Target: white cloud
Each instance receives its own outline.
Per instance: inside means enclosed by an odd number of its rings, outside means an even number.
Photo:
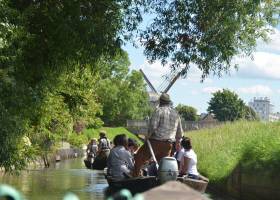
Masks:
[[[216,87],[204,87],[202,90],[203,93],[211,94],[216,92],[220,90],[222,90],[222,88]]]
[[[232,74],[238,77],[245,78],[271,79],[275,79],[280,80],[280,30],[276,29],[277,28],[272,28],[273,32],[269,35],[270,41],[266,43],[266,42],[259,40],[257,41],[257,45],[256,52],[252,54],[252,59],[248,57],[236,57],[232,62],[239,65],[238,71],[233,71]]]
[[[269,41],[267,43],[263,41],[259,40],[257,43],[258,43],[257,47],[257,51],[262,51],[269,52],[280,53],[280,30],[276,29],[277,28],[272,28],[272,31],[270,35],[269,36]]]
[[[269,95],[273,93],[273,91],[269,86],[261,85],[253,85],[255,86],[246,87],[242,87],[237,89],[238,93],[241,93],[255,95]]]
[[[235,61],[239,66],[239,67],[238,71],[231,73],[238,77],[249,78],[270,79],[274,79],[279,80],[280,78],[280,55],[272,53],[262,52],[257,52],[253,54],[253,59],[247,58],[249,57],[243,58],[236,58]]]

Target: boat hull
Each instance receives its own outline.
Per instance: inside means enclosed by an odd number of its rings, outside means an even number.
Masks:
[[[178,181],[187,185],[197,191],[201,193],[204,193],[205,192],[208,185],[209,180],[207,179],[200,179],[198,180],[185,177],[178,177],[177,180]]]
[[[109,185],[109,193],[113,194],[113,193],[118,191],[122,189],[126,189],[130,190],[133,194],[137,193],[141,193],[146,191],[152,188],[160,185],[160,183],[157,177],[151,176],[147,176],[149,177],[140,177],[130,178],[122,180],[115,180],[109,177],[106,177],[107,181]],[[204,177],[204,179],[197,180],[184,177],[178,177],[177,180],[178,181],[187,185],[197,191],[201,193],[204,193],[207,187],[209,181],[208,179]]]
[[[107,167],[107,158],[109,154],[110,151],[108,150],[109,151],[104,151],[99,154],[94,158],[94,162],[92,164],[90,160],[91,159],[85,159],[84,162],[85,166],[89,169],[100,170],[104,170],[105,167]]]
[[[113,194],[118,191],[122,189],[128,189],[132,194],[141,193],[146,191],[159,185],[159,183],[156,177],[151,176],[149,177],[142,177],[130,178],[122,180],[116,180],[106,177],[109,187],[106,192],[107,195],[109,195]]]

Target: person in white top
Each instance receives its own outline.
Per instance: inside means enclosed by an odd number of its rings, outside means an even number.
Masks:
[[[184,149],[184,154],[180,164],[180,176],[187,175],[187,177],[194,179],[199,179],[199,174],[197,168],[197,156],[195,152],[193,151],[190,138],[186,137],[184,137],[181,142],[181,144]]]
[[[173,156],[175,158],[176,158],[178,164],[178,168],[180,167],[180,163],[182,159],[185,152],[184,147],[183,149],[180,143],[176,143],[175,149],[176,147],[176,151]]]

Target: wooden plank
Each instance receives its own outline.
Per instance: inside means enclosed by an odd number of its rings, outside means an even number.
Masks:
[[[202,195],[198,192],[194,190],[186,185],[176,181],[171,181],[159,186],[141,194],[144,196],[144,199],[161,200],[168,200],[172,199],[179,200],[208,200],[208,198]]]

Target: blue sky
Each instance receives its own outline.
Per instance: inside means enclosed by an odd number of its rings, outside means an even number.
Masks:
[[[274,106],[274,112],[280,112],[280,26],[278,26],[270,36],[270,42],[266,43],[259,40],[256,50],[253,55],[254,59],[247,57],[244,58],[236,57],[233,62],[239,64],[239,70],[232,69],[230,75],[225,75],[221,78],[215,77],[208,77],[202,84],[200,81],[201,72],[194,67],[191,68],[186,79],[179,79],[168,92],[175,105],[180,103],[194,107],[199,111],[197,113],[206,112],[208,104],[213,92],[223,88],[227,88],[235,92],[247,103],[255,97],[269,97]],[[168,74],[169,70],[167,66],[163,67],[158,61],[152,64],[148,63],[143,53],[143,48],[135,48],[130,44],[128,44],[123,48],[128,52],[131,64],[131,69],[139,70],[141,68],[156,88],[163,82],[163,75]]]

